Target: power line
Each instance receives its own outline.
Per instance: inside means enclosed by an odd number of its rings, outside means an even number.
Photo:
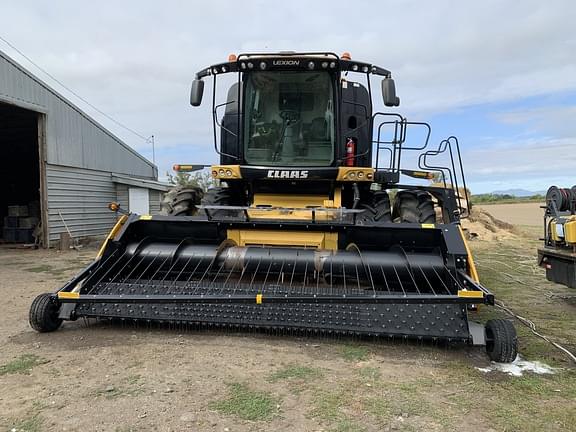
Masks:
[[[35,62],[15,46],[0,35],[0,39],[7,45],[15,51],[58,84],[94,110],[119,126],[145,141],[145,142],[154,144],[154,136],[146,137],[127,126],[121,123],[95,106],[73,90],[71,89]]]

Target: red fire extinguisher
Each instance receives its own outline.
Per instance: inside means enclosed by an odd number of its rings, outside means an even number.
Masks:
[[[355,164],[356,145],[355,141],[351,138],[348,138],[346,144],[346,152],[345,165],[348,166],[354,166]]]

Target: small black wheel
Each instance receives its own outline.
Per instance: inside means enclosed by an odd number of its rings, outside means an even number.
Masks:
[[[518,343],[517,334],[514,326],[511,321],[503,319],[494,319],[488,321],[485,327],[486,347],[486,351],[489,357],[493,361],[503,363],[511,363],[516,359],[518,351]]]
[[[45,293],[37,296],[32,303],[29,314],[29,323],[33,329],[39,332],[49,332],[57,330],[62,323],[62,319],[58,318],[59,306],[53,298],[53,294]]]
[[[431,195],[428,192],[420,190],[403,190],[396,194],[392,217],[395,221],[403,223],[436,223],[436,215]]]

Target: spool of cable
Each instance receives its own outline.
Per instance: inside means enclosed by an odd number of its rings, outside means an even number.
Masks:
[[[552,203],[554,203],[557,210],[560,211],[565,211],[570,209],[570,203],[573,198],[573,193],[576,192],[576,189],[560,188],[556,186],[551,186],[548,190],[546,194],[546,199],[547,205],[549,209],[553,209]]]

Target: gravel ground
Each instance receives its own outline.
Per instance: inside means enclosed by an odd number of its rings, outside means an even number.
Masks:
[[[183,328],[149,328],[98,323],[68,322],[55,333],[38,334],[29,327],[27,317],[29,305],[36,294],[54,290],[92,259],[96,251],[92,249],[62,253],[52,250],[16,250],[3,247],[0,251],[0,290],[4,303],[0,319],[0,430],[33,431],[320,431],[444,430],[473,431],[488,430],[573,430],[576,422],[576,390],[574,369],[548,346],[526,332],[521,333],[522,350],[531,358],[543,360],[559,368],[557,374],[549,376],[530,375],[515,379],[499,372],[483,373],[475,368],[490,365],[480,348],[451,348],[407,343],[328,339],[190,330]],[[492,308],[481,319],[497,314]],[[574,316],[574,306],[562,303],[562,308],[570,308]]]

